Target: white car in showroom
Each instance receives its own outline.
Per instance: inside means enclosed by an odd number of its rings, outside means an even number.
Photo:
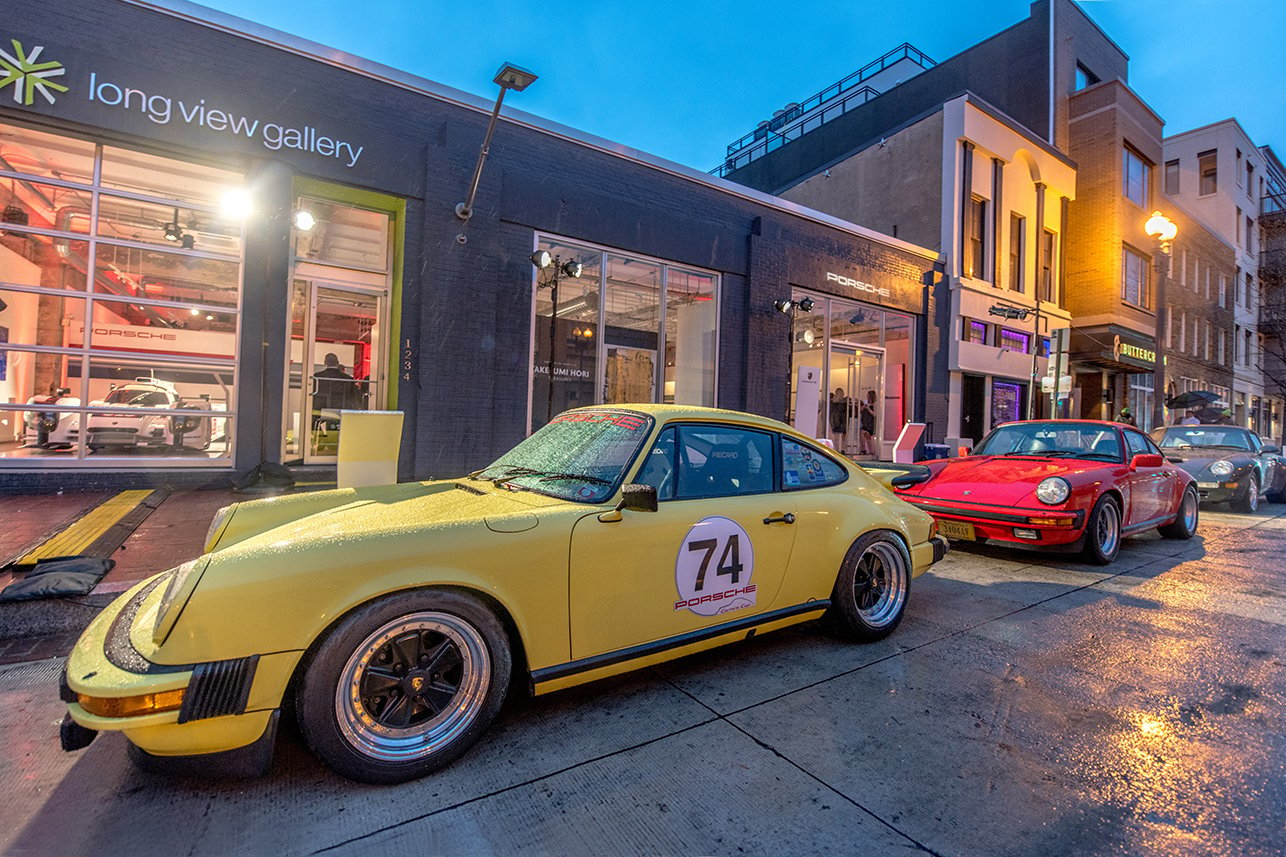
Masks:
[[[63,387],[56,390],[52,395],[29,397],[27,404],[33,409],[25,412],[23,445],[27,447],[54,450],[66,450],[74,448],[79,436],[80,413],[60,411],[59,407],[80,407],[80,399],[69,395],[71,389]]]
[[[120,406],[126,410],[91,414],[87,418],[86,441],[91,451],[145,448],[180,449],[207,449],[211,442],[211,422],[207,417],[189,414],[130,413],[130,409],[181,409],[195,406],[183,401],[173,383],[150,377],[138,377],[134,381],[113,388],[104,400],[90,402],[93,407]],[[200,408],[209,407],[203,403]]]

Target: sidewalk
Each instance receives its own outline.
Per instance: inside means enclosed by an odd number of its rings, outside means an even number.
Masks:
[[[178,490],[166,496],[110,555],[116,564],[87,596],[0,603],[0,665],[65,654],[94,615],[121,593],[139,581],[199,555],[212,517],[221,506],[256,498],[228,490]],[[80,493],[0,496],[0,519],[6,523],[0,535],[0,564],[10,563],[43,542],[67,530],[73,523],[114,498],[114,492],[88,492]],[[0,589],[17,577],[11,573],[1,573]]]

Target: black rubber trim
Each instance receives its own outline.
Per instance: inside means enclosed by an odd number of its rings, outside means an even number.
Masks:
[[[65,663],[60,673],[59,684],[59,697],[60,701],[68,703],[77,701],[77,694],[70,688],[67,677],[67,669]]]
[[[1149,529],[1160,525],[1164,522],[1174,520],[1175,516],[1163,515],[1126,527],[1122,527],[1122,534],[1130,533]]]
[[[1066,514],[1057,510],[1031,510],[1028,514],[1017,515],[986,511],[980,509],[951,507],[919,502],[911,502],[915,507],[927,512],[943,514],[964,518],[974,518],[989,521],[1027,526],[1033,526],[1027,520],[1031,517],[1039,517]],[[1084,510],[1076,510],[1074,514],[1074,528],[1080,528],[1084,519]]]
[[[949,541],[944,537],[940,535],[935,535],[932,540],[933,546],[933,562],[936,563],[942,560],[950,550]]]
[[[712,638],[737,632],[801,614],[827,609],[830,605],[829,599],[812,601],[786,608],[690,632],[669,638],[533,671],[531,675],[532,683],[537,684],[585,672],[685,646]]]
[[[113,665],[123,670],[140,675],[165,674],[192,670],[194,665],[163,665],[150,662],[135,648],[130,638],[130,632],[135,619],[145,600],[157,587],[169,581],[169,575],[160,575],[134,595],[113,621],[107,633],[104,645],[104,654]]]
[[[255,778],[264,776],[270,771],[280,716],[280,709],[274,709],[262,735],[249,745],[231,750],[205,754],[182,756],[159,756],[151,754],[131,743],[127,749],[131,761],[139,768],[150,773],[181,777],[207,778],[211,776],[233,778]]]
[[[197,664],[185,694],[177,722],[181,724],[195,720],[244,713],[257,667],[259,656],[253,655],[245,658]]]

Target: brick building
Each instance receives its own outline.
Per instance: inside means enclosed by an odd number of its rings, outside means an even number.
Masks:
[[[0,486],[222,480],[267,461],[326,468],[335,461],[334,385],[343,388],[345,405],[405,411],[400,478],[454,475],[484,465],[562,407],[643,399],[731,407],[781,417],[801,406],[791,391],[792,320],[774,307],[801,290],[828,305],[865,336],[862,365],[844,398],[873,391],[903,420],[924,418],[928,356],[939,352],[935,298],[925,286],[941,259],[935,251],[507,108],[497,127],[470,220],[457,218],[491,113],[492,102],[188,3],[72,0],[7,7],[0,35],[46,65],[20,98],[0,103]],[[580,277],[536,270],[530,258],[539,249],[580,266]],[[816,413],[827,413],[826,393],[817,390]]]

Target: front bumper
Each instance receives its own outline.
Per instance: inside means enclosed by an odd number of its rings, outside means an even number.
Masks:
[[[1064,547],[1076,545],[1082,537],[1085,525],[1085,512],[1081,510],[1060,510],[1049,507],[1038,509],[1011,507],[991,507],[981,504],[970,504],[944,501],[933,498],[925,498],[900,493],[899,497],[941,521],[955,521],[972,525],[975,540],[999,541],[1027,547]]]
[[[1200,481],[1196,483],[1199,499],[1206,502],[1215,503],[1228,502],[1238,497],[1245,492],[1245,484],[1240,480],[1230,480],[1228,481]]]
[[[161,574],[129,590],[93,620],[68,657],[59,693],[67,704],[69,720],[86,731],[121,731],[136,748],[148,757],[208,756],[245,748],[258,758],[269,757],[282,695],[301,653],[291,652],[257,655],[185,665],[165,665],[147,659],[138,644],[149,639],[166,577]],[[137,701],[154,695],[171,699],[181,692],[181,706],[115,717],[116,710],[136,710]],[[62,729],[64,749],[77,749],[93,738],[68,725]]]

